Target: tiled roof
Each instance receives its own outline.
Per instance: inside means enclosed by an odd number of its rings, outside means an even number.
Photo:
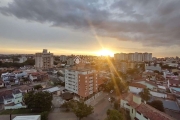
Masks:
[[[146,81],[146,83],[150,84],[156,87],[158,86],[154,83],[150,81]]]
[[[171,84],[180,84],[180,80],[176,80],[170,79],[169,82]]]
[[[27,85],[23,85],[18,88],[22,91],[32,89],[33,87]]]
[[[136,95],[132,93],[126,93],[122,95],[121,98],[122,99],[128,102],[130,106],[133,106],[131,107],[135,108],[140,104],[138,104],[134,102],[133,101],[133,95]]]
[[[21,93],[19,89],[15,89],[11,92],[14,94],[18,94]]]
[[[7,95],[11,95],[12,94],[12,90],[7,90],[0,92],[0,97],[3,96]]]
[[[136,108],[136,112],[137,111],[141,113],[145,116],[151,120],[175,120],[173,118],[166,114],[162,112],[161,112],[158,110],[154,108],[147,104],[142,103]]]
[[[142,84],[138,83],[132,83],[128,86],[131,86],[139,88],[146,88],[146,86]]]

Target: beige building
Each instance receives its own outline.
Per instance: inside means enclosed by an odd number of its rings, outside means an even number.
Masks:
[[[35,68],[46,69],[54,67],[53,66],[53,61],[54,63],[53,59],[54,61],[53,57],[53,53],[47,52],[47,49],[43,49],[43,52],[41,53],[36,53],[35,56]]]
[[[65,89],[66,89],[73,92],[74,93],[75,93],[81,97],[82,98],[88,97],[90,95],[97,92],[98,90],[98,86],[103,83],[103,81],[100,77],[99,79],[98,72],[95,70],[90,68],[86,68],[83,64],[78,64],[80,65],[77,65],[69,69],[65,69]]]

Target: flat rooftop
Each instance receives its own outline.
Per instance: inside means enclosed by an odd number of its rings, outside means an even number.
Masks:
[[[12,120],[40,120],[40,115],[30,115],[28,116],[17,116]]]

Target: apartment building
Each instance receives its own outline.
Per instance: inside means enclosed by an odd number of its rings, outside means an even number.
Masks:
[[[95,70],[90,68],[87,68],[83,65],[78,65],[74,66],[75,67],[69,69],[65,69],[65,89],[66,89],[75,93],[81,97],[84,98],[98,91],[98,84],[99,86],[102,82],[102,79],[99,79],[98,74],[99,73]]]
[[[114,54],[114,57],[116,61],[131,61],[138,62],[142,62],[146,61],[147,62],[152,61],[152,53],[140,53],[136,52],[134,53],[118,53]]]
[[[54,63],[52,62],[54,62],[53,59],[54,61],[53,57],[53,53],[47,52],[47,49],[43,49],[43,52],[41,53],[36,53],[35,56],[35,67],[39,69],[45,69],[52,68]]]

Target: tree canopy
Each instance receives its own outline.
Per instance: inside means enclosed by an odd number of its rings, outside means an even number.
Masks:
[[[32,91],[30,92],[25,94],[24,99],[25,103],[28,107],[29,108],[33,110],[38,112],[49,111],[51,109],[52,103],[51,104],[52,99],[52,95],[48,92],[36,92]]]
[[[43,85],[38,84],[40,85],[36,85],[35,84],[34,89],[38,90],[44,87],[41,86]]]
[[[143,100],[148,101],[150,98],[150,93],[148,89],[146,88],[145,87],[143,91],[139,93],[141,97]]]
[[[86,117],[91,114],[93,113],[93,107],[91,106],[86,105],[84,102],[77,102],[76,106],[74,108],[73,106],[73,111],[75,114],[79,119],[80,120],[85,117]]]
[[[164,107],[162,101],[158,100],[154,100],[154,101],[148,103],[149,105],[155,108],[160,111],[164,112]]]
[[[89,106],[83,102],[81,102],[72,100],[70,101],[65,103],[60,107],[63,107],[67,109],[69,109],[67,108],[71,109],[74,113],[79,119],[80,120],[85,117],[86,117],[91,114],[93,113],[93,107],[89,105]]]
[[[104,120],[124,120],[124,117],[122,113],[121,113],[117,110],[112,110],[108,109],[107,114],[107,118]]]

